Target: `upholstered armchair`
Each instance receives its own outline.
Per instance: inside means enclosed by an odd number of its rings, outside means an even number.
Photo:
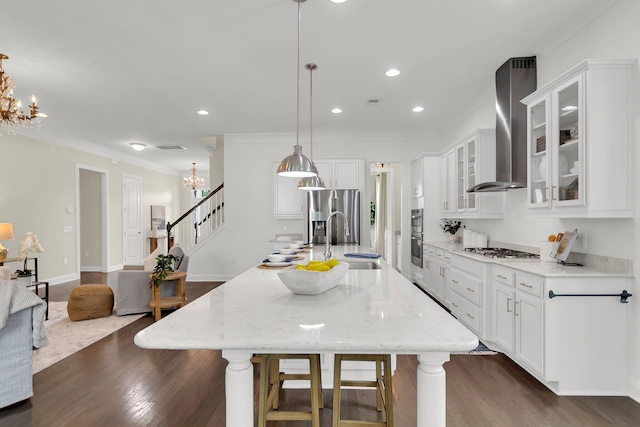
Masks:
[[[155,265],[155,255],[152,253],[145,261],[145,265],[125,265],[122,271],[118,273],[117,287],[115,291],[115,308],[117,316],[132,314],[151,312],[152,310],[148,303],[151,301],[150,276]],[[169,255],[174,255],[179,259],[174,262],[174,271],[180,271],[187,272],[189,257],[182,249],[179,245],[173,245],[169,251]],[[175,284],[171,281],[164,281],[161,285],[161,296],[166,297],[175,295]],[[149,263],[150,257],[154,262]]]

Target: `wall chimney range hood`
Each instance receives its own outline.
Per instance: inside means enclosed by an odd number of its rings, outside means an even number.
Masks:
[[[469,188],[466,192],[494,192],[527,187],[527,107],[519,101],[536,90],[537,79],[536,70],[536,56],[526,57],[511,58],[496,71],[496,181],[481,183]]]

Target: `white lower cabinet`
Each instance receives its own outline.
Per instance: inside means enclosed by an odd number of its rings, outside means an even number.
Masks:
[[[486,340],[491,347],[503,352],[558,395],[627,395],[627,304],[620,303],[620,298],[615,296],[587,296],[592,295],[616,295],[630,287],[630,278],[613,275],[575,275],[544,277],[493,264],[491,284],[492,290],[492,332]],[[550,298],[549,291],[561,296]]]
[[[448,251],[430,246],[425,246],[423,253],[423,267],[424,275],[422,288],[441,303],[448,307],[446,295],[446,278],[450,260],[450,255]]]
[[[481,338],[484,336],[485,326],[485,318],[484,314],[485,300],[486,263],[451,254],[451,262],[446,279],[446,286],[449,292],[448,297],[450,301],[450,305],[451,313]]]
[[[543,357],[543,306],[541,298],[542,287],[543,283],[541,279],[498,266],[494,266],[494,341],[502,346],[505,351],[514,355],[520,362],[524,363],[540,375],[544,374]]]

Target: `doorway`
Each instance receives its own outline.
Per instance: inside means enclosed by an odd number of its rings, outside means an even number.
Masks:
[[[123,174],[123,187],[122,192],[123,202],[123,261],[125,265],[138,265],[142,263],[142,225],[141,202],[142,178],[130,175]]]
[[[370,206],[371,212],[370,219],[371,247],[373,251],[399,270],[400,268],[401,249],[398,244],[400,240],[400,222],[396,220],[399,216],[398,210],[401,205],[399,198],[402,192],[397,187],[401,185],[401,180],[395,178],[401,176],[401,163],[371,163],[370,168]]]
[[[76,203],[77,257],[76,261],[78,276],[82,272],[108,272],[109,261],[108,252],[108,170],[99,169],[82,165],[77,165],[76,172],[76,192],[77,198]],[[71,213],[71,207],[66,212]]]

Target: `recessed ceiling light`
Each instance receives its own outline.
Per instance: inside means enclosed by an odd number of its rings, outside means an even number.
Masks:
[[[562,111],[570,111],[577,110],[578,108],[577,106],[569,105],[568,106],[562,107]]]
[[[331,2],[338,4],[346,2],[348,0],[331,0]]]
[[[330,111],[335,114],[339,114],[342,113],[342,109],[338,108],[334,108]]]
[[[394,77],[399,75],[400,73],[400,71],[396,69],[389,69],[389,70],[385,72],[385,75],[389,77]]]
[[[203,116],[205,116],[209,114],[209,112],[205,110],[200,110],[196,113]]]
[[[145,144],[137,142],[133,142],[135,143],[130,143],[131,147],[135,150],[138,151],[142,151],[146,146]]]
[[[424,108],[420,106],[417,106],[412,109],[413,112],[423,112],[424,110]]]

